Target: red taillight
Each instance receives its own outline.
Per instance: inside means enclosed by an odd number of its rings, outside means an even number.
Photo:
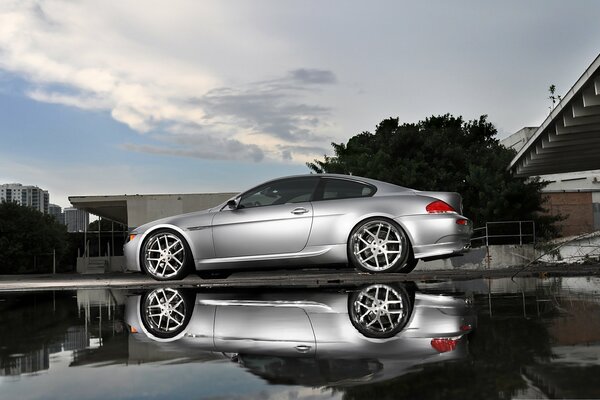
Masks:
[[[458,341],[458,339],[444,338],[436,338],[431,340],[431,346],[437,351],[441,353],[452,351],[455,349]]]
[[[456,222],[456,224],[463,225],[465,226],[469,224],[469,221],[466,219],[457,219]]]
[[[426,211],[429,213],[456,213],[456,211],[448,204],[443,201],[439,200],[438,200],[431,203],[426,206]]]

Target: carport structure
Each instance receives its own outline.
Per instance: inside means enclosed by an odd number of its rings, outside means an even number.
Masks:
[[[69,201],[76,208],[109,220],[120,223],[130,228],[134,228],[150,221],[170,216],[206,209],[221,203],[236,195],[235,191],[225,193],[168,194],[128,195],[88,196],[70,196]]]
[[[509,168],[515,176],[522,177],[600,169],[600,56],[598,56],[554,109],[510,163]]]

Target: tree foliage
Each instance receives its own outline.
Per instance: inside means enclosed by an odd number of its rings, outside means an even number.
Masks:
[[[447,114],[439,116],[433,116],[417,123],[400,124],[397,118],[387,118],[377,125],[374,133],[366,131],[350,138],[347,143],[332,143],[335,155],[306,164],[313,171],[319,173],[341,173],[367,177],[421,190],[450,191],[458,192],[463,196],[464,212],[478,227],[488,221],[535,220],[539,233],[549,236],[555,234],[551,223],[558,218],[539,215],[543,208],[543,197],[540,190],[546,185],[537,178],[532,179],[516,178],[506,169],[515,154],[514,150],[503,147],[495,137],[497,130],[484,114],[477,120],[467,121]]]
[[[31,272],[51,272],[53,251],[56,251],[57,264],[67,247],[67,234],[66,227],[58,222],[51,216],[28,207],[23,207],[11,202],[1,202],[0,207],[0,274]]]

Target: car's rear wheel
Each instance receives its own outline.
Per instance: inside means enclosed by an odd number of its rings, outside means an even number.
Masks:
[[[403,273],[408,273],[414,270],[416,267],[419,261],[419,259],[414,258],[414,257],[411,250],[407,260],[407,261],[403,267],[398,270],[398,272]]]
[[[174,280],[183,279],[189,272],[193,264],[190,250],[185,240],[177,232],[169,230],[161,230],[152,233],[147,237],[142,247],[142,251],[140,256],[142,265],[145,271],[156,280]]]
[[[348,248],[349,258],[354,267],[363,271],[375,273],[382,272],[394,272],[400,270],[405,267],[409,257],[409,242],[406,235],[400,226],[390,220],[382,218],[371,218],[362,222],[355,227],[350,235],[348,243]]]
[[[173,338],[182,332],[186,327],[193,311],[194,304],[189,294],[179,290],[170,288],[159,288],[146,293],[143,297],[141,304],[141,310],[142,321],[146,329],[153,335],[160,338]]]
[[[406,326],[412,311],[412,303],[406,289],[400,285],[374,284],[363,288],[362,290],[350,294],[348,306],[350,319],[354,327],[365,336],[373,338],[388,338],[397,334]]]

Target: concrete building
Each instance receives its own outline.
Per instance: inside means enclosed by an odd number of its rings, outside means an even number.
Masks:
[[[73,206],[80,210],[86,211],[105,219],[122,224],[131,229],[160,218],[207,209],[222,203],[235,196],[238,193],[202,193],[200,194],[166,194],[134,195],[102,196],[70,196],[69,200]],[[99,254],[90,250],[89,244],[97,240],[101,233],[97,232],[88,232],[87,237],[89,243],[85,245],[83,256],[77,258],[77,273],[100,273],[125,270],[125,256],[114,255],[115,244],[111,246],[112,254],[106,256],[105,247]]]
[[[48,213],[49,205],[49,192],[36,186],[25,186],[18,183],[0,184],[0,202],[13,202],[19,205],[29,207],[37,210],[43,213]]]
[[[53,204],[49,204],[48,213],[54,217],[59,223],[64,224],[65,224],[65,217],[61,207],[57,205]]]
[[[82,232],[86,231],[89,224],[89,213],[85,211],[76,208],[73,207],[69,208],[64,208],[64,217],[65,223],[67,227],[68,232]]]
[[[563,236],[579,235],[600,230],[600,56],[598,56],[561,100],[538,128],[525,128],[501,142],[506,146],[514,148],[518,152],[508,167],[518,177],[539,176],[549,183],[544,190],[548,198],[547,206],[551,214],[560,214],[568,218],[561,222]]]
[[[566,218],[562,221],[557,222],[563,236],[573,236],[600,230],[600,170],[593,170],[555,174],[540,175],[541,179],[549,183],[543,190],[546,198],[545,206],[549,215],[560,215]],[[532,127],[527,127],[500,141],[505,147],[512,148],[518,152],[522,149],[538,128]]]
[[[524,147],[527,142],[533,135],[538,128],[539,127],[525,127],[520,130],[516,132],[508,137],[500,141],[501,144],[508,148],[513,149],[518,152]]]

